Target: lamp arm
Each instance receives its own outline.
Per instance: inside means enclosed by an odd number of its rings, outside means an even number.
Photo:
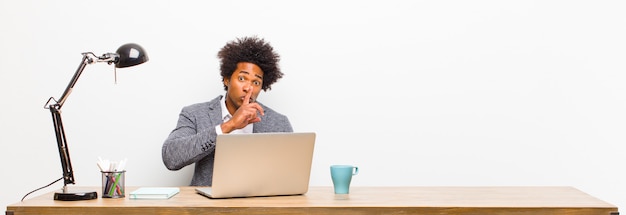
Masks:
[[[81,62],[78,68],[69,83],[59,100],[55,100],[56,104],[51,104],[58,106],[58,110],[62,107],[65,102],[67,98],[71,93],[75,84],[85,68],[87,64],[89,64],[93,63],[93,59],[88,55],[94,55],[91,53],[83,53],[83,57]],[[50,100],[54,100],[55,99],[51,97],[46,105],[46,106],[50,107]]]
[[[61,117],[61,109],[68,96],[72,93],[73,88],[86,66],[88,64],[94,63],[93,53],[87,53],[83,53],[83,57],[81,62],[79,66],[59,100],[57,100],[52,97],[49,98],[44,108],[49,109],[51,113],[56,136],[57,144],[59,152],[62,167],[63,171],[64,187],[64,191],[66,191],[66,184],[75,184],[69,151]],[[54,103],[50,102],[54,101]]]
[[[72,166],[65,134],[59,108],[61,107],[52,105],[49,108],[52,115],[53,122],[56,136],[57,144],[59,152],[63,173],[64,185],[64,190],[65,192],[66,185],[75,183],[74,179],[73,170]]]

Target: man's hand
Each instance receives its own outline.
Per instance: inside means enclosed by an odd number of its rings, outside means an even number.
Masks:
[[[243,99],[243,103],[236,111],[230,120],[222,124],[221,126],[223,133],[230,133],[232,130],[241,129],[252,123],[260,122],[261,120],[257,113],[264,115],[263,108],[259,104],[253,101],[251,104],[250,100],[252,93],[252,87],[249,87],[246,95]]]

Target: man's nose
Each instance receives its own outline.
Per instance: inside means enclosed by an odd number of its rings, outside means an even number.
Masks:
[[[254,88],[252,83],[250,83],[246,82],[243,86],[243,91],[247,93],[249,90],[253,90]]]

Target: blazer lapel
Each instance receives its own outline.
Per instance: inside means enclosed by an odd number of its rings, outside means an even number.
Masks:
[[[211,101],[209,105],[209,110],[208,114],[212,125],[218,125],[223,123],[222,112],[220,102],[222,97],[221,95]]]

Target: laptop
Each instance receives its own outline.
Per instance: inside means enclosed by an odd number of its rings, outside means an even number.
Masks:
[[[305,194],[308,190],[316,134],[312,132],[299,132],[294,133],[264,133],[242,134],[228,134],[218,135],[216,142],[212,187],[199,187],[195,189],[197,193],[212,198],[226,198],[264,196],[295,195]]]

